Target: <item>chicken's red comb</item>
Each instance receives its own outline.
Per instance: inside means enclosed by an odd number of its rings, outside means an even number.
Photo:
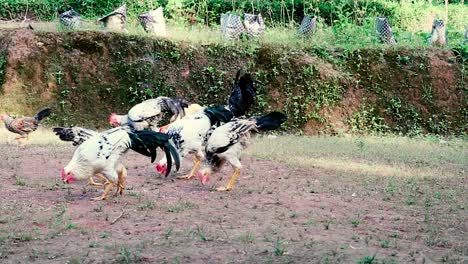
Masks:
[[[115,120],[116,113],[111,113],[111,115],[109,117],[109,122],[113,122],[114,118]]]

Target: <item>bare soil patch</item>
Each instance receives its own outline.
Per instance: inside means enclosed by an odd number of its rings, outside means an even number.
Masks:
[[[168,179],[158,176],[147,158],[129,152],[123,157],[129,173],[126,189],[123,195],[101,202],[93,202],[88,200],[99,195],[100,189],[79,183],[64,185],[60,182],[59,171],[71,158],[74,148],[68,145],[48,146],[33,145],[22,147],[11,145],[0,145],[0,189],[0,258],[2,263],[133,263],[137,262],[158,263],[357,263],[374,257],[374,263],[440,262],[444,261],[461,262],[467,251],[463,238],[466,234],[466,224],[462,220],[463,209],[456,209],[434,224],[427,217],[421,207],[409,204],[404,197],[383,198],[386,194],[363,184],[363,180],[316,168],[294,167],[281,162],[260,160],[253,157],[244,157],[244,168],[235,190],[226,193],[212,192],[210,187],[200,185],[197,180],[188,181]],[[442,180],[436,184],[455,189],[466,183],[459,178]],[[189,172],[191,163],[186,160],[179,174]],[[221,186],[229,180],[226,175],[222,181],[213,180],[212,185]],[[232,169],[223,169],[221,174],[230,175]],[[111,223],[124,212],[116,222]],[[439,205],[444,213],[444,205]]]

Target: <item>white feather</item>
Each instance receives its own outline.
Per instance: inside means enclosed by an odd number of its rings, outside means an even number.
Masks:
[[[134,106],[129,110],[128,115],[129,119],[135,121],[136,121],[152,117],[161,114],[160,97],[156,98],[147,100]]]
[[[181,119],[177,120],[170,125],[166,133],[170,136],[170,141],[176,148],[179,154],[180,158],[184,157],[188,154],[197,154],[200,158],[204,158],[203,146],[204,138],[211,126],[210,119],[204,113],[203,109],[199,111],[190,115],[188,115]],[[165,164],[167,160],[164,158],[157,163],[160,164]]]
[[[120,158],[130,147],[130,139],[126,127],[117,127],[94,136],[87,140],[76,149],[73,158],[65,168],[65,172],[72,172],[77,180],[82,180],[90,177],[99,172],[111,181],[117,181],[117,176],[116,167]]]

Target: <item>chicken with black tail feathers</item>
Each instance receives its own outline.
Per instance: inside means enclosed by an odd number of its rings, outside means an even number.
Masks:
[[[253,80],[251,74],[247,73],[241,76],[240,77],[241,71],[240,68],[237,72],[234,85],[232,89],[231,94],[229,98],[229,108],[235,117],[239,117],[245,115],[250,109],[254,103],[256,98],[256,91],[255,84],[261,84],[260,82]]]

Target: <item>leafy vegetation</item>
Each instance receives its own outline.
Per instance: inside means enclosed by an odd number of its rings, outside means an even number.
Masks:
[[[55,52],[39,59],[44,67],[44,74],[40,76],[32,65],[21,63],[17,69],[23,83],[17,85],[29,96],[2,100],[4,111],[15,111],[20,104],[32,109],[42,103],[43,98],[31,95],[40,92],[38,87],[53,86],[58,112],[51,116],[50,123],[63,125],[95,124],[97,120],[106,120],[109,112],[124,111],[137,102],[158,96],[182,96],[189,100],[207,105],[225,103],[236,69],[242,67],[247,71],[255,72],[255,78],[268,85],[259,87],[258,101],[251,114],[256,114],[279,108],[288,114],[289,119],[284,129],[301,132],[305,127],[315,127],[322,132],[335,134],[350,131],[354,133],[369,134],[395,133],[404,135],[435,134],[464,134],[468,128],[465,121],[468,117],[466,80],[467,56],[467,45],[463,43],[464,18],[468,13],[468,6],[452,2],[448,6],[448,32],[449,44],[455,57],[446,60],[458,63],[461,72],[454,71],[457,84],[452,93],[457,95],[456,102],[450,102],[450,107],[441,106],[440,92],[431,79],[431,55],[426,52],[432,15],[443,18],[445,10],[441,2],[416,1],[412,3],[388,1],[305,1],[301,0],[267,1],[225,1],[219,0],[149,1],[128,2],[129,34],[99,34],[95,32],[72,32],[48,33],[46,28],[37,27],[37,34],[44,38],[63,38],[63,43],[59,44],[65,53]],[[249,12],[253,9],[262,12],[268,25],[267,33],[260,39],[222,40],[217,24],[220,14],[229,11],[237,13]],[[29,9],[40,19],[54,19],[57,11],[72,6],[88,19],[95,19],[121,3],[114,1],[41,1],[27,2]],[[165,6],[169,20],[168,41],[147,37],[135,19],[140,11],[159,6]],[[374,18],[378,15],[387,15],[392,23],[398,43],[393,49],[382,45],[375,33]],[[106,59],[98,64],[100,71],[88,72],[83,64],[71,60],[66,54],[77,50],[100,56],[106,54]],[[362,99],[364,103],[352,107],[352,112],[341,118],[345,124],[336,128],[336,116],[330,113],[342,107],[355,88],[363,90]],[[305,39],[297,35],[296,28],[304,13],[319,17],[318,29],[311,38]],[[23,1],[9,0],[6,6],[0,8],[0,16],[11,17],[26,11]],[[0,84],[4,75],[6,59],[0,55]],[[410,83],[418,83],[419,96],[415,98],[411,91]],[[105,101],[96,105],[95,97]],[[41,79],[42,84],[30,81]]]

